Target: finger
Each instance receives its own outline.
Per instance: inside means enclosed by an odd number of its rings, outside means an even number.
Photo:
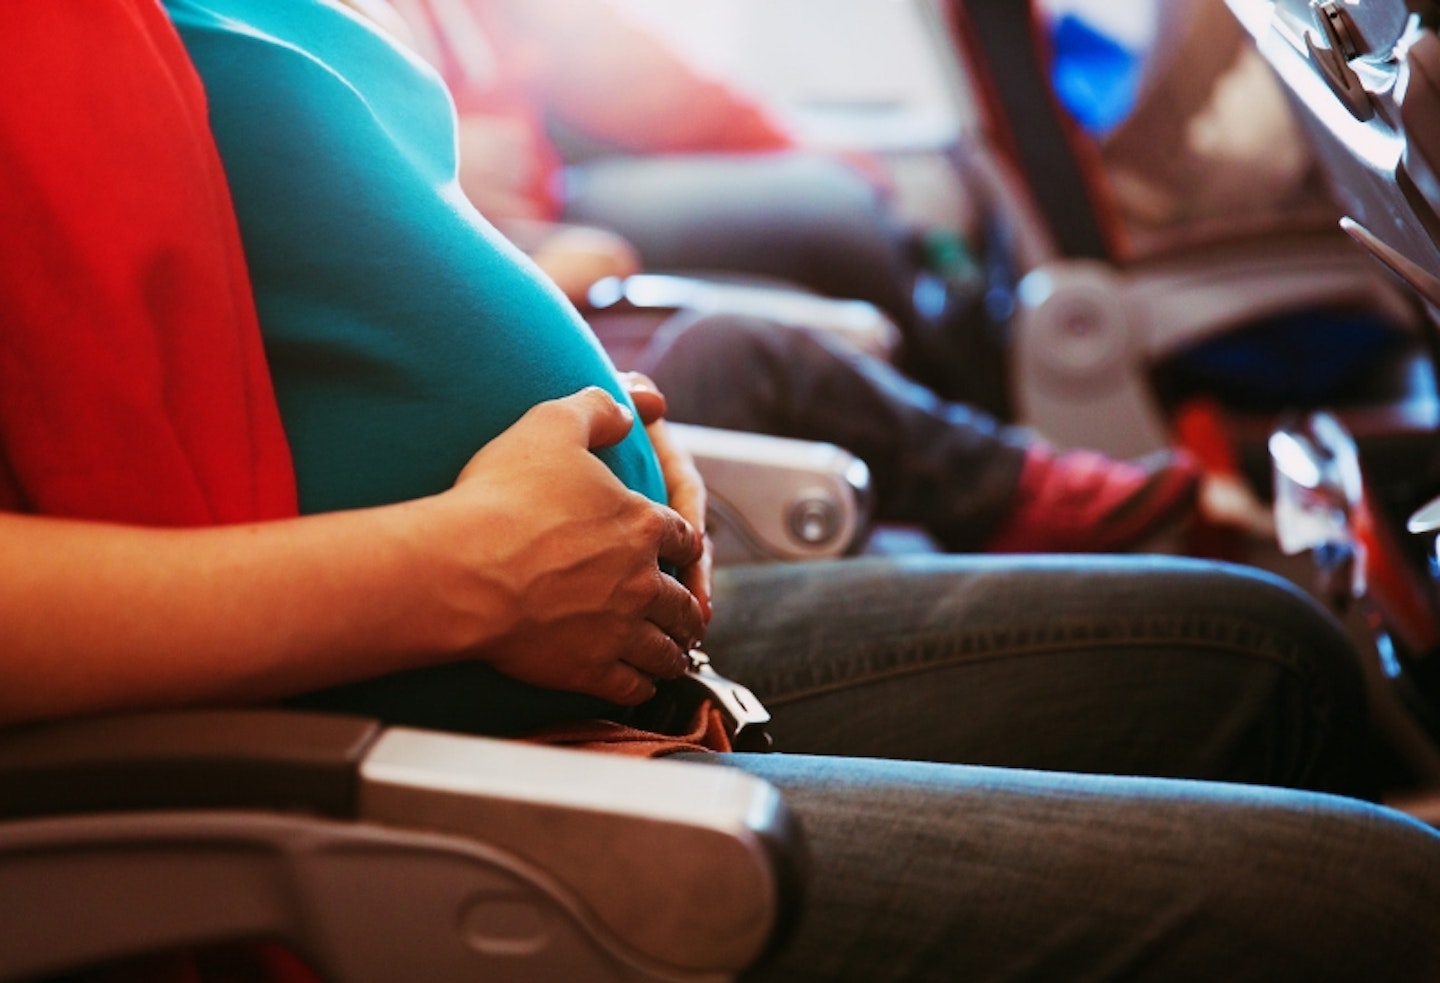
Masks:
[[[692,466],[687,468],[683,465],[672,464],[666,475],[673,480],[667,483],[667,492],[669,499],[669,505],[698,531],[703,534],[706,530],[707,506],[707,491],[696,470]]]
[[[642,423],[647,426],[662,418],[667,410],[666,400],[651,380],[642,373],[630,371],[620,374],[620,380],[634,403]]]
[[[658,421],[646,427],[664,472],[669,504],[698,530],[703,533],[705,529],[707,498],[703,478],[692,457],[686,449],[675,441],[673,434],[663,421]]]
[[[705,619],[702,605],[698,597],[677,579],[662,574],[660,588],[643,610],[644,617],[677,645],[683,652],[687,652],[703,638]]]
[[[615,662],[602,671],[588,691],[592,695],[619,705],[636,706],[654,697],[656,690],[655,684],[649,676],[623,662]]]
[[[703,536],[687,519],[674,509],[656,505],[662,519],[657,540],[657,559],[669,563],[679,570],[698,561],[703,554],[704,547]]]
[[[623,661],[638,671],[653,679],[673,679],[683,674],[688,666],[687,653],[691,646],[683,645],[653,624],[648,625],[643,635],[626,648]]]
[[[713,544],[709,536],[705,535],[703,539],[703,550],[701,559],[680,570],[680,580],[690,591],[700,605],[703,622],[707,627],[713,615]]]
[[[634,422],[634,416],[630,409],[600,387],[589,387],[555,402],[575,415],[587,447],[591,450],[615,445],[630,432]]]

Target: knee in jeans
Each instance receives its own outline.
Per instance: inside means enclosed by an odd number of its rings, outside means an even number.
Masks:
[[[1315,600],[1293,584],[1275,575],[1250,567],[1216,563],[1211,565],[1217,574],[1211,583],[1199,585],[1197,594],[1234,611],[1247,623],[1267,626],[1273,634],[1273,642],[1300,673],[1325,679],[1348,688],[1361,683],[1359,657],[1354,644],[1336,618]]]

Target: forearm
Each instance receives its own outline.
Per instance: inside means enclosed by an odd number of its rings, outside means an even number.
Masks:
[[[693,566],[704,552],[699,535],[682,516],[625,487],[591,451],[617,443],[632,428],[633,415],[601,388],[539,404],[473,457],[449,492],[380,508],[242,526],[181,530],[147,529],[0,513],[0,724],[111,710],[271,700],[307,690],[463,658],[484,659],[498,670],[533,685],[586,693],[618,703],[639,703],[654,692],[653,679],[683,672],[684,654],[703,633],[701,604],[687,588],[661,572],[661,564]]]
[[[0,723],[116,709],[262,701],[449,657],[458,633],[432,596],[437,576],[413,532],[425,502],[258,525],[164,531],[0,514]]]

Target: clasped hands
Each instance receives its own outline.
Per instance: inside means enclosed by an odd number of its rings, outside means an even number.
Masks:
[[[457,549],[464,569],[450,606],[475,633],[461,646],[507,675],[538,686],[590,694],[624,706],[642,703],[655,693],[655,680],[680,676],[687,667],[686,653],[702,638],[711,613],[711,556],[704,530],[705,488],[690,456],[673,443],[663,424],[664,398],[645,377],[629,373],[622,377],[657,455],[666,483],[670,506],[661,505],[626,487],[592,451],[620,442],[636,422],[630,410],[598,387],[538,405],[473,457],[444,499],[473,515],[501,517],[478,530],[457,522],[457,534],[477,537],[472,549]],[[661,571],[662,562],[679,571],[676,577]]]

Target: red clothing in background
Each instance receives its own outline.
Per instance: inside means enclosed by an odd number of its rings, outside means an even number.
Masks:
[[[153,0],[45,0],[8,9],[0,68],[0,413],[0,509],[161,525],[199,525],[283,516],[295,513],[293,472],[267,369],[227,185],[208,129],[203,90],[165,15]]]
[[[655,154],[752,152],[791,149],[795,143],[782,125],[758,103],[723,83],[703,75],[659,38],[631,22],[605,0],[392,0],[411,28],[419,52],[436,66],[452,91],[461,118],[479,116],[511,121],[523,133],[521,159],[514,162],[514,172],[536,218],[553,219],[559,215],[559,154],[545,131],[544,120],[550,115],[592,138],[623,151]]]

